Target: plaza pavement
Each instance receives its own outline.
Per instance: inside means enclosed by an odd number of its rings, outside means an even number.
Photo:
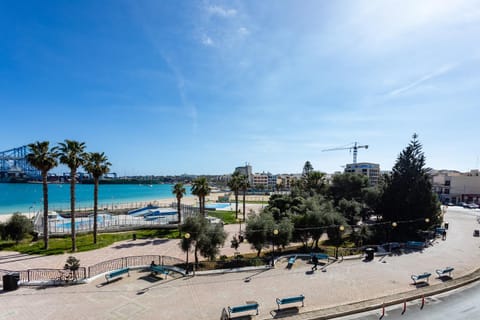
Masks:
[[[458,284],[457,279],[473,278],[480,261],[480,239],[472,236],[473,230],[480,228],[476,218],[480,211],[452,207],[446,212],[445,219],[450,224],[446,241],[438,240],[424,251],[392,256],[376,257],[371,263],[358,259],[347,259],[330,264],[325,268],[326,272],[310,272],[311,265],[299,260],[290,271],[286,266],[286,261],[279,261],[274,269],[266,270],[187,277],[170,277],[166,280],[155,280],[142,270],[135,270],[118,281],[106,285],[104,278],[99,278],[87,284],[61,287],[20,287],[17,291],[0,292],[0,319],[211,319],[220,319],[222,310],[228,306],[241,305],[248,301],[256,301],[260,304],[259,313],[254,319],[270,319],[276,315],[275,298],[305,294],[305,308],[289,308],[287,312],[292,312],[291,319],[320,319],[325,313],[346,310],[348,305],[366,308],[395,298],[404,299],[434,289],[442,290],[449,286]],[[184,255],[178,247],[178,241],[157,240],[125,241],[100,250],[75,254],[84,266],[119,257],[148,254],[168,255],[184,259]],[[15,254],[10,252],[0,252],[0,269],[16,270],[44,267],[51,268],[62,268],[67,256],[34,257]],[[426,272],[433,273],[428,287],[418,288],[411,283],[410,275]],[[453,280],[443,282],[436,278],[435,269],[454,266]],[[233,253],[228,240],[221,253],[229,255]],[[232,234],[238,231],[238,225],[224,226]],[[240,252],[251,251],[248,244],[242,244]]]

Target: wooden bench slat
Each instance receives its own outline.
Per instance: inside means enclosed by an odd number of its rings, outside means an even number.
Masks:
[[[427,283],[428,282],[429,278],[431,275],[431,273],[425,272],[425,273],[418,275],[412,275],[411,278],[414,282],[415,284],[418,280],[427,279]]]
[[[298,295],[300,296],[295,296],[283,298],[276,298],[277,306],[278,304],[278,310],[280,310],[280,305],[287,304],[291,303],[302,302],[302,308],[304,305],[304,299],[305,299],[304,295]]]
[[[259,313],[258,309],[259,305],[258,303],[249,303],[251,304],[247,304],[239,306],[228,306],[229,318],[231,318],[230,315],[232,313],[243,312],[252,310],[256,310],[256,315],[260,314]]]
[[[129,275],[129,268],[122,268],[124,269],[119,269],[106,274],[105,277],[107,281],[107,282],[111,279],[122,275],[126,273]]]

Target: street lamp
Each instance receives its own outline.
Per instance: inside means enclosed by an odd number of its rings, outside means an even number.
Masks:
[[[278,229],[274,229],[273,231],[272,248],[272,262],[271,264],[273,268],[274,264],[274,257],[275,253],[274,255],[275,245],[275,239],[278,234]]]
[[[342,238],[342,234],[345,229],[346,228],[342,225],[340,225],[339,228],[339,243],[340,243]],[[335,258],[338,259],[338,255],[339,247],[340,244],[338,244],[335,251]]]
[[[396,223],[395,221],[391,223],[391,228],[392,226],[391,230],[390,235],[388,242],[389,252],[391,252],[391,242],[393,231],[393,229],[397,227],[397,221]]]
[[[189,247],[188,245],[186,252],[186,266],[185,271],[186,269],[186,275],[188,275],[188,255]],[[190,235],[188,232],[184,234],[184,237],[186,241],[189,241],[190,237]]]

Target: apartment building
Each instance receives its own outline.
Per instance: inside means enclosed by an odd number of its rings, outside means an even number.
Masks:
[[[449,203],[448,202],[456,204],[460,202],[480,204],[480,175],[479,170],[472,170],[467,173],[463,173],[451,170],[441,170],[432,172],[432,183],[434,192],[438,194],[440,201]]]

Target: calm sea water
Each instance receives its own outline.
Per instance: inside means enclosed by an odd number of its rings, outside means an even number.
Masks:
[[[111,185],[99,185],[99,208],[110,208],[121,203],[140,202],[169,198],[174,198],[172,191],[173,185],[169,184],[140,185],[122,184],[115,184]],[[0,183],[0,214],[10,214],[14,212],[32,213],[43,209],[43,196],[41,184],[18,184]],[[49,210],[68,210],[70,207],[70,184],[49,184]],[[93,185],[76,184],[76,207],[80,208],[93,207]],[[190,195],[190,191],[187,187],[187,196]]]

